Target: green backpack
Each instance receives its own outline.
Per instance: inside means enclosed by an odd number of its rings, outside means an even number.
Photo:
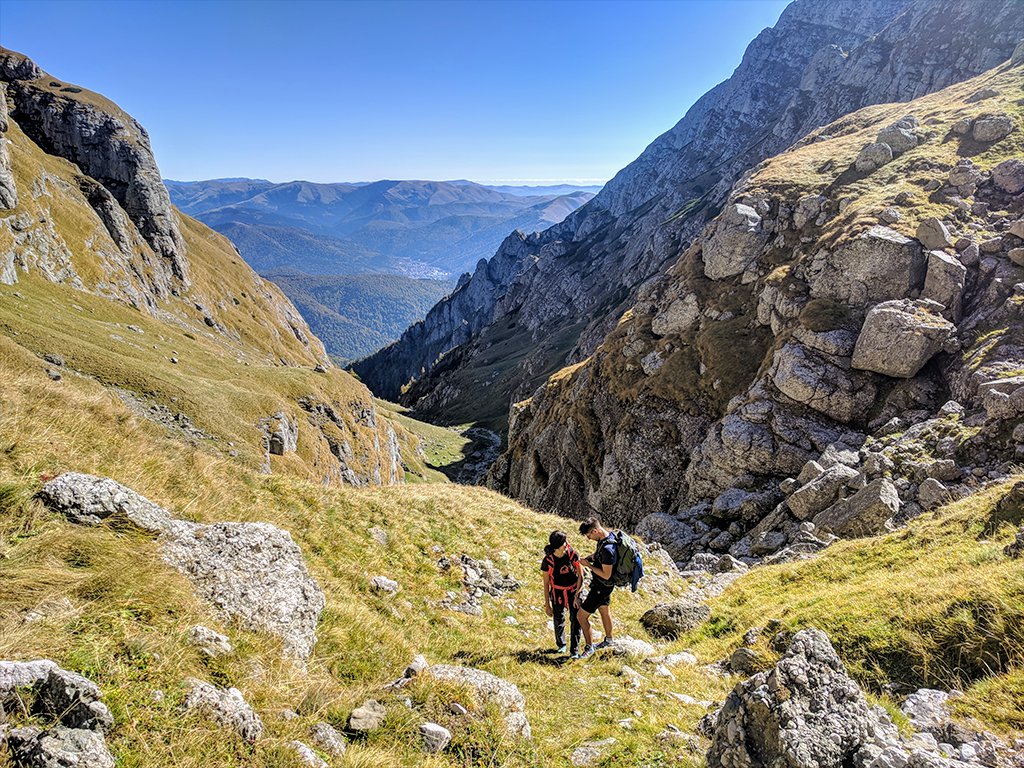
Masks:
[[[616,557],[611,576],[610,583],[616,587],[630,586],[632,591],[636,591],[638,582],[643,575],[643,563],[635,541],[623,531],[615,531],[614,535],[616,542]]]

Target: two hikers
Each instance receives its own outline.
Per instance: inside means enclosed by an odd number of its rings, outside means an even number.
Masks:
[[[564,638],[565,614],[570,614],[570,653],[574,658],[578,657],[578,651],[581,629],[577,613],[579,602],[579,595],[583,582],[583,572],[580,559],[575,551],[567,542],[567,533],[557,529],[550,534],[541,568],[543,575],[546,614],[553,618],[556,645],[559,653],[566,653]]]
[[[610,610],[611,595],[616,586],[630,586],[634,592],[643,574],[643,564],[634,541],[622,531],[612,532],[603,527],[597,518],[591,517],[579,525],[580,534],[597,544],[595,553],[580,560],[569,544],[564,531],[554,531],[550,535],[543,563],[546,614],[554,618],[555,635],[559,653],[564,653],[564,610],[570,610],[571,628],[571,651],[573,658],[588,658],[594,651],[614,646],[613,626]],[[602,642],[594,646],[589,618],[595,611],[600,613],[604,634]],[[593,575],[587,596],[580,601],[583,582],[583,567],[589,568]],[[580,630],[585,640],[585,647],[582,653],[576,654]]]

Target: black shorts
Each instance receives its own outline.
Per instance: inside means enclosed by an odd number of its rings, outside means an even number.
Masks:
[[[591,583],[589,591],[581,606],[582,610],[589,614],[592,614],[597,611],[599,607],[610,605],[610,598],[614,588],[612,585],[600,584],[596,580]]]

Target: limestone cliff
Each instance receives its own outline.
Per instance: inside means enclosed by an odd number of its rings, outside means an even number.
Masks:
[[[19,53],[0,52],[0,205],[0,333],[44,361],[56,386],[70,377],[94,379],[170,436],[205,445],[211,450],[264,471],[300,475],[334,486],[404,482],[403,451],[415,451],[415,439],[403,428],[378,415],[371,392],[347,374],[333,369],[324,347],[289,300],[273,284],[258,277],[227,239],[171,207],[144,129],[105,97],[57,80]]]
[[[0,48],[0,79],[6,81],[8,94],[13,106],[11,117],[30,138],[47,152],[65,158],[103,186],[88,190],[89,198],[119,246],[126,247],[127,235],[111,208],[111,196],[134,224],[156,256],[157,277],[151,285],[160,296],[189,287],[190,280],[184,244],[176,215],[152,154],[148,135],[142,126],[106,99],[85,90],[56,81],[23,55]]]
[[[528,397],[555,369],[588,357],[635,299],[640,286],[679,256],[711,216],[721,209],[735,180],[745,171],[794,142],[808,131],[859,106],[910,97],[980,72],[1010,55],[1019,22],[1012,2],[985,4],[985,14],[973,2],[811,2],[800,0],[788,7],[775,27],[764,31],[749,47],[734,75],[701,98],[672,130],[655,140],[636,161],[621,171],[594,200],[557,225],[530,239],[529,259],[511,255],[504,246],[479,274],[493,263],[521,266],[505,285],[487,279],[489,302],[466,301],[457,291],[393,346],[354,366],[365,382],[382,396],[397,398],[431,416],[457,422],[480,418],[502,428],[506,404]],[[480,407],[482,387],[487,387],[487,405]]]

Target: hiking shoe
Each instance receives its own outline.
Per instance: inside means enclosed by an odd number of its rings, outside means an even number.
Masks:
[[[606,637],[602,642],[595,646],[594,650],[599,650],[612,647],[615,645],[615,640],[612,638]]]
[[[556,651],[556,653],[561,654],[565,654],[567,650],[567,648],[565,645],[561,645]]]
[[[580,653],[578,658],[583,659],[587,658],[593,655],[595,650],[594,645],[587,645],[581,654]]]

